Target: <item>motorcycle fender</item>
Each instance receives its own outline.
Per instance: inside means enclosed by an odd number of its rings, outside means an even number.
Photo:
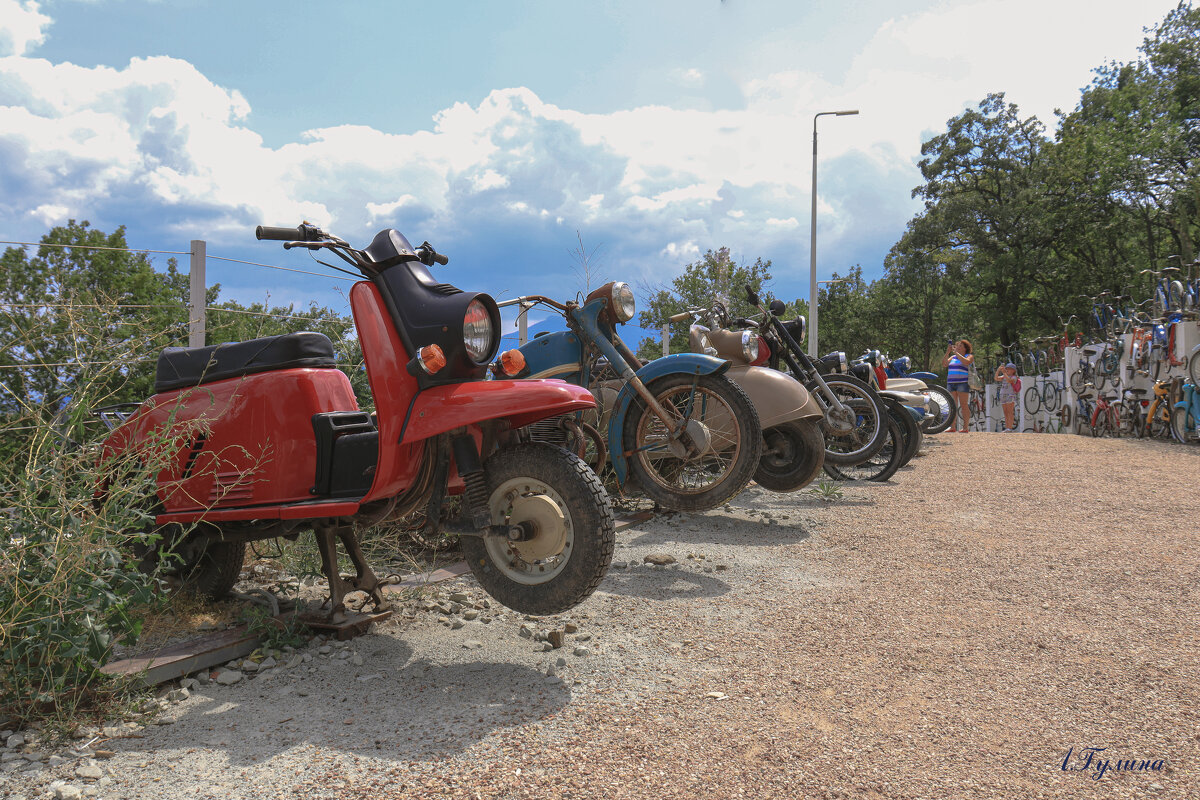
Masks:
[[[1188,408],[1192,404],[1186,400],[1177,401],[1173,406],[1174,409],[1184,408],[1184,409]]]
[[[671,354],[651,361],[637,371],[636,375],[645,385],[658,378],[674,374],[698,375],[723,374],[730,368],[730,362],[712,356],[690,353]],[[637,395],[630,383],[625,383],[618,395],[606,429],[610,461],[620,485],[624,485],[628,477],[628,460],[624,455],[622,433],[628,411]]]
[[[879,392],[880,395],[892,397],[905,405],[920,408],[928,408],[934,401],[922,394],[903,391],[884,390]]]
[[[909,373],[903,377],[918,379],[923,381],[936,383],[940,381],[940,377],[934,373],[922,371],[914,371]]]
[[[421,392],[415,400],[401,436],[401,442],[408,443],[423,440],[460,427],[495,419],[507,419],[514,429],[545,418],[595,408],[596,403],[591,393],[585,388],[559,380],[492,380],[467,382],[432,387]]]
[[[741,387],[751,400],[759,416],[763,430],[791,421],[801,419],[823,419],[823,413],[819,405],[802,384],[790,375],[777,370],[754,366],[742,366],[734,365],[724,374]]]

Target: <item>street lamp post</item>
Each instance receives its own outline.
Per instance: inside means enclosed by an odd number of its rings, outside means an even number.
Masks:
[[[820,112],[814,115],[811,208],[810,263],[810,315],[809,346],[808,351],[810,356],[816,357],[818,344],[817,336],[818,324],[818,287],[816,265],[816,223],[817,201],[817,121],[820,116],[829,115],[841,116],[858,114],[859,110],[844,110],[832,112]]]

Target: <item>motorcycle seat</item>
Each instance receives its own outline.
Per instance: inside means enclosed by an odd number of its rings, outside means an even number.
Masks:
[[[168,347],[162,351],[157,361],[155,392],[163,392],[266,371],[304,367],[336,367],[332,343],[324,334],[313,332],[300,332],[197,348]]]
[[[1147,389],[1137,388],[1126,389],[1126,393],[1138,396],[1145,395],[1147,391]]]

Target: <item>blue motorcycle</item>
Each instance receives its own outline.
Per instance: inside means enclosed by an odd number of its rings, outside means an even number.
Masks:
[[[615,327],[632,319],[635,307],[632,290],[624,282],[610,282],[590,293],[583,302],[560,303],[542,295],[521,296],[498,305],[528,308],[541,303],[563,315],[568,330],[539,335],[519,348],[505,352],[494,368],[497,375],[512,378],[558,378],[590,388],[599,406],[594,412],[572,414],[530,426],[530,437],[573,449],[583,456],[592,444],[592,464],[608,460],[622,488],[633,478],[647,496],[664,508],[682,511],[704,510],[720,505],[740,491],[751,480],[760,458],[763,438],[759,418],[749,397],[725,375],[731,362],[704,354],[684,353],[665,356],[643,364],[618,335]]]
[[[1187,444],[1200,444],[1200,390],[1192,383],[1185,383],[1182,388],[1183,399],[1173,405],[1171,417],[1171,424],[1172,432],[1177,441]]]

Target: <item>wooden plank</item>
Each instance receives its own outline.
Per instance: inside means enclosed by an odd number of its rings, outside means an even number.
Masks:
[[[108,663],[101,668],[101,672],[116,676],[137,677],[148,686],[180,678],[208,667],[224,663],[248,654],[258,647],[262,637],[249,634],[245,626],[222,631],[144,652],[125,659]]]

